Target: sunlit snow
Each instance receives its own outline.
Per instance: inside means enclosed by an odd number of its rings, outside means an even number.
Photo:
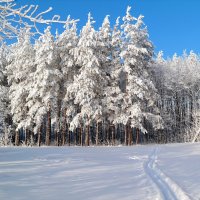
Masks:
[[[4,147],[0,148],[0,200],[8,200],[67,200],[78,200],[82,199],[93,200],[108,200],[112,199],[119,200],[137,200],[141,199],[158,200],[162,199],[169,200],[177,200],[200,199],[200,175],[199,171],[200,161],[200,152],[199,143],[194,144],[182,144],[160,145],[155,146],[151,145],[142,146],[124,147],[58,147],[60,148],[52,147],[48,148],[44,147],[38,148],[16,148]]]

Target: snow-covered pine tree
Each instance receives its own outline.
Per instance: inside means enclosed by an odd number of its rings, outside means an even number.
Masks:
[[[115,127],[118,123],[115,123],[115,119],[120,109],[121,103],[123,97],[122,92],[120,85],[120,75],[122,68],[120,56],[121,48],[121,32],[119,28],[119,18],[117,18],[116,23],[113,30],[111,34],[111,38],[109,42],[110,45],[110,49],[108,49],[110,53],[109,58],[109,62],[106,66],[108,67],[105,70],[108,75],[108,82],[107,87],[105,87],[103,103],[105,110],[105,118],[107,123],[111,124],[110,130],[111,129],[113,134],[111,136],[112,140],[112,144],[114,144],[114,138]],[[109,127],[106,127],[108,131],[107,136],[107,142],[109,142]]]
[[[12,121],[10,115],[8,93],[9,89],[7,79],[6,69],[5,69],[8,64],[8,59],[7,59],[9,52],[8,47],[3,43],[0,48],[0,144],[7,145],[11,143],[11,127]]]
[[[144,126],[144,119],[150,122],[154,128],[162,128],[162,123],[156,103],[158,95],[151,77],[151,73],[150,64],[152,60],[153,52],[153,47],[151,42],[149,41],[147,29],[143,24],[143,16],[139,16],[136,20],[130,13],[131,7],[128,7],[127,10],[126,15],[123,19],[123,26],[122,24],[123,32],[123,48],[121,53],[121,57],[124,65],[124,69],[123,69],[126,74],[126,90],[124,94],[124,101],[121,106],[122,112],[121,116],[116,119],[118,123],[122,123],[125,125],[129,125],[133,128],[140,129],[143,133],[148,132]]]
[[[92,121],[97,121],[102,118],[102,100],[101,102],[102,94],[102,88],[106,87],[107,83],[106,77],[104,76],[105,72],[103,72],[101,68],[101,64],[98,56],[99,46],[98,48],[97,34],[93,27],[94,20],[93,22],[90,12],[88,15],[88,20],[86,24],[81,31],[79,41],[77,47],[77,55],[79,55],[77,58],[77,65],[80,66],[79,73],[75,76],[74,81],[70,86],[68,90],[68,99],[74,99],[74,104],[78,105],[78,113],[74,116],[72,121],[70,125],[72,130],[79,126],[80,126],[82,120],[84,119],[86,127],[88,127]],[[86,128],[85,144],[89,146],[89,135],[88,128]]]
[[[107,15],[104,19],[102,25],[97,33],[98,58],[102,75],[108,81],[106,87],[102,87],[102,107],[103,108],[102,112],[102,116],[96,120],[96,136],[95,141],[96,139],[96,145],[100,144],[99,143],[99,140],[102,140],[106,138],[105,131],[109,128],[107,108],[106,96],[107,92],[107,88],[109,84],[109,79],[111,83],[111,78],[112,58],[112,31],[110,25],[109,16]],[[100,137],[100,132],[102,132],[101,136],[103,137],[101,139]]]
[[[15,145],[19,145],[19,130],[23,128],[29,127],[29,124],[27,127],[27,116],[28,108],[26,104],[28,95],[29,93],[28,85],[30,80],[29,77],[30,72],[33,70],[34,66],[34,58],[35,56],[34,51],[32,45],[30,41],[30,30],[28,29],[22,29],[18,38],[18,42],[14,45],[12,47],[11,51],[12,51],[10,59],[10,63],[7,67],[8,82],[10,87],[9,90],[9,97],[11,104],[11,110],[13,122],[16,127],[16,132]]]
[[[69,123],[69,117],[74,114],[75,110],[75,106],[72,100],[67,99],[68,88],[70,84],[72,84],[75,75],[78,74],[78,68],[75,62],[76,62],[75,58],[79,56],[77,55],[75,56],[76,51],[76,47],[78,42],[77,30],[76,25],[77,21],[70,19],[69,15],[66,23],[64,32],[60,35],[58,37],[56,41],[60,62],[59,65],[59,70],[61,71],[62,77],[60,81],[60,90],[59,99],[61,104],[62,118],[61,117],[62,125],[62,135],[61,137],[62,145],[64,145],[66,141],[67,123]]]
[[[57,51],[53,36],[50,31],[50,27],[47,27],[44,33],[36,42],[34,47],[36,54],[35,58],[36,70],[33,75],[33,80],[30,93],[28,97],[29,101],[29,114],[34,120],[35,125],[34,130],[35,134],[39,130],[43,122],[45,117],[47,122],[46,133],[46,145],[50,145],[51,139],[51,125],[56,122],[57,112],[56,114],[57,108],[57,104],[59,91],[60,87],[59,84],[62,77],[61,73],[59,70],[59,60]],[[38,145],[40,142],[38,140]]]

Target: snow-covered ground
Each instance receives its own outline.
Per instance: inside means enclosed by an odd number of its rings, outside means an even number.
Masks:
[[[200,143],[195,144],[148,145],[144,146],[120,147],[69,147],[31,148],[0,148],[0,199],[3,200],[96,200],[147,200],[158,200],[162,199],[169,200],[200,200]]]

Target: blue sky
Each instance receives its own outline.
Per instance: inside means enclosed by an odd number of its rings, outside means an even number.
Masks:
[[[28,4],[39,4],[41,11],[51,6],[53,10],[52,14],[55,13],[60,15],[63,20],[70,14],[72,18],[81,20],[78,24],[79,29],[87,22],[87,13],[91,12],[96,22],[95,27],[99,27],[101,24],[105,15],[110,15],[111,24],[113,25],[118,16],[124,17],[126,9],[129,4],[132,8],[132,14],[137,17],[140,13],[145,16],[144,21],[148,28],[151,41],[153,42],[156,52],[163,50],[166,57],[172,56],[174,52],[181,54],[185,49],[188,51],[193,50],[198,54],[200,51],[200,0],[17,0],[16,2],[21,5]]]

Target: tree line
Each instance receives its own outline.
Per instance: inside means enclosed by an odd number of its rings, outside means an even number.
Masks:
[[[22,144],[27,145],[83,145],[129,145],[154,142],[160,143],[173,142],[186,142],[199,139],[198,130],[200,120],[199,107],[199,84],[200,76],[198,72],[200,68],[199,56],[193,52],[185,53],[180,57],[175,54],[172,59],[164,59],[161,51],[155,58],[153,45],[149,38],[148,31],[143,22],[143,16],[135,17],[131,16],[131,8],[128,6],[126,14],[122,19],[118,18],[114,26],[110,26],[109,16],[106,16],[99,30],[94,29],[94,20],[89,12],[88,20],[78,35],[77,26],[77,21],[68,17],[62,33],[53,34],[49,25],[40,37],[33,40],[33,34],[29,26],[21,28],[16,42],[11,45],[2,44],[0,50],[0,121],[1,141],[4,145],[13,144],[17,146]]]

